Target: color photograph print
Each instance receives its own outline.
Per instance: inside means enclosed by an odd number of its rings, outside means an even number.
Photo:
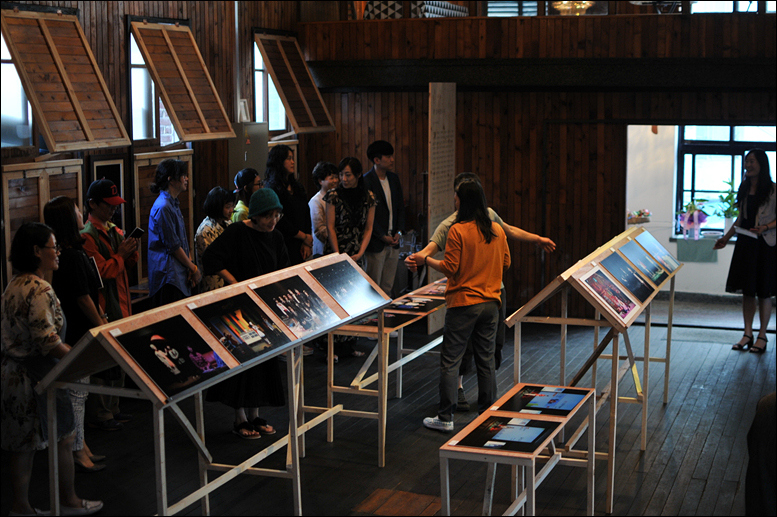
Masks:
[[[652,255],[654,259],[661,263],[667,271],[672,272],[676,270],[679,266],[679,262],[648,232],[644,232],[636,237],[636,241]]]
[[[252,358],[291,342],[277,324],[273,322],[251,298],[248,294],[241,293],[235,296],[201,307],[191,309],[194,313],[208,328],[214,336],[239,362],[244,363]]]
[[[667,279],[668,275],[654,259],[642,248],[634,241],[629,241],[628,243],[620,247],[619,251],[633,264],[652,282],[657,286]]]
[[[168,396],[200,383],[229,369],[223,361],[180,314],[134,331],[114,336],[119,343],[158,386]]]
[[[614,253],[601,261],[601,265],[627,289],[642,303],[646,301],[655,289],[639,274],[628,264],[626,260],[616,253]]]
[[[440,298],[431,298],[413,295],[411,296],[406,296],[396,300],[389,306],[387,310],[394,311],[404,311],[418,313],[427,313],[440,306],[445,304],[445,300]]]
[[[413,314],[396,313],[384,312],[384,328],[397,328],[419,317]],[[357,322],[356,325],[373,326],[378,326],[377,314],[373,313],[362,319]]]
[[[598,268],[594,268],[585,276],[581,280],[602,302],[608,306],[625,322],[631,312],[635,310],[638,306],[636,303]]]
[[[254,290],[257,294],[295,335],[299,338],[316,333],[340,321],[338,317],[308,285],[299,276],[295,276],[258,288]]]
[[[380,295],[366,279],[347,261],[343,261],[309,271],[312,276],[324,287],[348,314],[352,316],[374,308],[387,301],[384,297]]]
[[[419,296],[440,296],[444,297],[447,287],[447,278],[445,278],[432,283],[417,290],[412,294]]]

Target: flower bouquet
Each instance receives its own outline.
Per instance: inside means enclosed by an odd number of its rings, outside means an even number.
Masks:
[[[651,212],[647,209],[642,209],[634,211],[627,213],[627,224],[638,224],[650,222]]]
[[[708,201],[705,199],[700,199],[694,200],[684,206],[685,210],[686,211],[678,213],[680,226],[682,227],[684,239],[688,239],[688,232],[693,231],[693,240],[698,240],[700,237],[700,228],[707,220],[708,214],[702,210],[702,206]]]

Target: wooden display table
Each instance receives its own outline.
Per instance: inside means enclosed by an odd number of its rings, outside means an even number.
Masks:
[[[327,407],[302,406],[303,411],[318,414],[331,411],[334,406],[334,393],[342,393],[374,397],[378,397],[378,412],[373,412],[342,409],[338,414],[349,417],[378,419],[379,447],[378,466],[385,467],[385,445],[388,391],[388,374],[397,371],[397,397],[402,398],[402,366],[428,352],[442,343],[442,336],[417,349],[405,349],[403,332],[405,327],[445,307],[444,294],[446,278],[433,283],[420,288],[396,300],[376,318],[356,324],[344,325],[331,332],[328,339]],[[366,359],[363,365],[349,386],[334,385],[334,335],[356,336],[377,339],[377,343]],[[389,340],[391,332],[397,332],[397,360],[389,366]],[[333,413],[327,422],[327,441],[332,442],[334,438],[333,425]],[[367,371],[378,358],[378,371],[365,378]],[[377,390],[365,388],[376,381],[378,382]],[[304,415],[300,414],[299,420],[304,423]]]
[[[513,476],[513,502],[503,515],[514,515],[525,506],[529,515],[535,515],[535,491],[555,466],[559,464],[587,469],[587,513],[593,516],[594,502],[595,442],[595,423],[596,407],[595,390],[591,388],[577,388],[528,384],[518,384],[502,397],[487,411],[482,414],[439,449],[440,459],[442,515],[450,515],[450,499],[449,458],[489,463],[483,505],[483,515],[490,515],[497,464],[511,465],[514,473],[519,465],[525,473],[525,483]],[[587,459],[568,456],[576,451],[557,451],[553,441],[587,401],[591,425],[588,435]],[[537,465],[543,463],[542,468],[537,472]],[[519,485],[526,485],[519,493]]]

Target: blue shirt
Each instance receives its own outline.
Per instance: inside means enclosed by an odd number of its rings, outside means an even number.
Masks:
[[[166,284],[170,284],[178,288],[186,297],[191,295],[188,283],[189,270],[174,257],[173,252],[180,247],[188,257],[189,249],[184,220],[178,199],[171,196],[168,192],[163,190],[155,201],[150,213],[148,232],[148,270],[149,296],[153,296],[162,287]]]

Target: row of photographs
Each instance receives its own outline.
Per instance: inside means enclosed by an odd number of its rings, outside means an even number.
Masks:
[[[179,314],[126,333],[112,333],[114,338],[152,380],[168,397],[205,381],[229,369],[224,360],[183,316]],[[268,313],[266,309],[255,302],[249,294],[243,292],[204,306],[188,305],[190,310],[240,365],[277,349],[291,342],[287,334]],[[252,290],[298,340],[341,322],[340,318],[300,276],[296,275]],[[358,315],[385,302],[384,297],[347,260],[307,271],[350,316]]]
[[[649,232],[645,231],[637,236],[635,240],[630,240],[604,259],[581,278],[583,284],[595,297],[612,310],[624,324],[632,313],[644,304],[657,288],[681,265]]]

